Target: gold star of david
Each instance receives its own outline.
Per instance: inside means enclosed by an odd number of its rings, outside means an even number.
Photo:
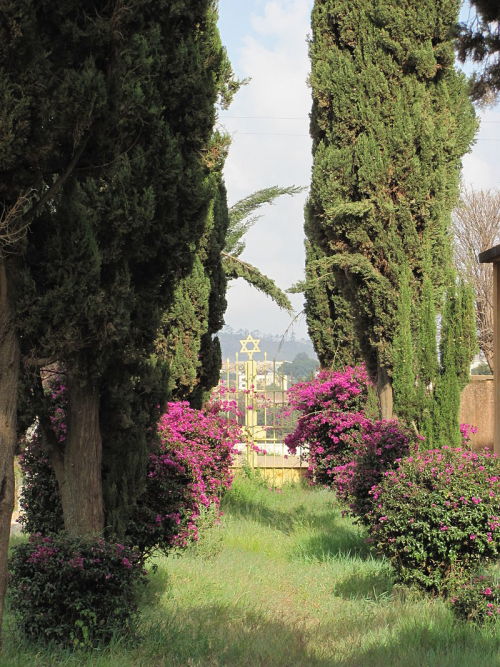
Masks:
[[[241,348],[240,353],[248,355],[248,360],[253,360],[253,354],[256,352],[260,352],[260,346],[259,348],[260,339],[254,339],[250,334],[246,339],[240,340]],[[248,347],[249,344],[252,344],[253,346],[250,350]]]

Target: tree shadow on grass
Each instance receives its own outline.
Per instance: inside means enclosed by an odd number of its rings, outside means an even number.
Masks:
[[[347,600],[368,600],[376,602],[391,598],[394,581],[389,567],[377,571],[362,573],[357,572],[344,578],[335,584],[332,593]]]
[[[417,619],[401,627],[397,624],[394,632],[388,632],[381,619],[380,627],[370,624],[365,629],[366,619],[354,619],[344,629],[353,640],[349,656],[345,655],[345,642],[338,643],[343,655],[338,653],[331,623],[312,624],[272,617],[269,613],[246,609],[236,604],[215,604],[184,610],[177,609],[172,616],[167,610],[161,618],[152,618],[143,640],[141,656],[148,650],[151,664],[175,666],[186,665],[207,667],[213,665],[271,667],[386,667],[390,665],[404,665],[410,667],[495,667],[498,663],[500,639],[464,625],[452,625],[446,612],[427,618]]]
[[[375,558],[370,547],[366,542],[365,538],[358,528],[340,520],[334,520],[322,526],[328,530],[312,536],[301,542],[294,554],[296,557],[308,560],[323,562],[336,558],[359,558],[365,560]]]
[[[283,511],[269,508],[265,503],[258,501],[253,501],[246,498],[240,498],[235,495],[225,500],[223,507],[223,511],[229,515],[239,518],[242,518],[260,523],[260,524],[280,531],[286,534],[290,534],[296,525],[296,521],[290,512]]]
[[[199,607],[186,611],[178,610],[173,618],[166,617],[158,623],[152,624],[144,637],[144,645],[149,648],[151,664],[207,666],[215,665],[242,666],[294,666],[327,667],[333,664],[331,660],[320,659],[312,653],[308,647],[309,642],[307,630],[270,618],[268,614],[243,609],[235,605],[220,604]],[[160,656],[163,662],[156,662]]]
[[[255,521],[263,525],[280,531],[286,534],[290,534],[299,527],[315,529],[325,529],[325,527],[333,527],[340,518],[340,510],[335,507],[327,511],[312,511],[303,504],[298,505],[286,511],[270,507],[264,502],[247,498],[241,498],[234,495],[224,499],[223,510],[229,515]]]
[[[341,517],[340,510],[335,507],[328,511],[312,511],[302,504],[288,511],[269,508],[264,502],[233,496],[226,501],[223,509],[228,515],[257,522],[264,526],[277,530],[289,536],[299,529],[309,529],[316,533],[302,541],[292,555],[293,557],[322,562],[337,557],[353,557],[368,559],[373,557],[372,550],[366,542],[362,529]]]
[[[372,641],[366,648],[360,647],[360,651],[348,658],[332,662],[338,667],[387,667],[391,665],[405,665],[405,667],[500,667],[500,635],[486,631],[466,623],[450,623],[446,616],[430,620],[424,618],[402,628],[383,641]]]

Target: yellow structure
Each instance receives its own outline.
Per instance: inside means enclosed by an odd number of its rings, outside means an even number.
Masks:
[[[222,383],[224,396],[235,400],[241,413],[240,424],[244,427],[248,443],[246,449],[235,462],[235,469],[245,465],[258,470],[260,474],[274,486],[299,482],[303,477],[308,465],[298,456],[289,455],[284,440],[287,434],[294,430],[296,417],[286,414],[287,400],[286,379],[277,372],[281,362],[269,361],[264,353],[264,361],[257,361],[253,356],[260,351],[260,340],[249,335],[246,339],[240,340],[240,351],[236,356],[235,364],[228,359],[225,364]],[[240,359],[240,355],[247,359]]]

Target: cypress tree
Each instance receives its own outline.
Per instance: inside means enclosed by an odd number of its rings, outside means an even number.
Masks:
[[[223,317],[226,307],[226,278],[222,263],[221,253],[228,224],[228,214],[225,188],[222,178],[223,159],[215,170],[211,165],[212,171],[208,179],[212,198],[206,216],[205,231],[198,244],[197,252],[189,273],[177,285],[171,306],[162,316],[161,327],[155,342],[155,356],[167,363],[169,376],[168,389],[169,398],[173,400],[189,400],[194,407],[200,407],[207,393],[219,380],[221,361],[220,344],[215,334],[223,326]]]
[[[416,386],[414,347],[412,333],[412,292],[410,281],[412,277],[408,266],[404,264],[401,274],[399,290],[399,301],[397,315],[397,329],[393,342],[393,388],[396,399],[395,411],[398,416],[409,421],[415,416]]]
[[[0,485],[2,489],[0,508],[0,624],[7,578],[7,553],[14,496],[13,458],[17,439],[17,399],[20,375],[20,343],[15,311],[18,300],[26,247],[26,233],[30,224],[59,190],[74,169],[86,143],[90,107],[96,108],[96,98],[101,82],[98,78],[93,79],[90,63],[81,60],[73,73],[73,81],[79,80],[79,95],[67,96],[71,78],[67,70],[59,68],[61,51],[68,47],[50,31],[39,31],[37,22],[49,3],[6,0],[0,8],[0,307]],[[62,13],[75,3],[67,1],[60,4]]]
[[[416,409],[414,417],[421,434],[425,436],[428,446],[432,445],[434,429],[433,410],[433,398],[440,367],[439,363],[437,339],[437,323],[435,299],[435,291],[428,271],[424,271],[421,302],[417,307],[416,318],[418,322],[418,328],[416,342]]]
[[[42,43],[42,60],[51,75],[41,85],[46,85],[43,123],[57,125],[58,139],[46,181],[60,183],[33,218],[26,246],[26,268],[22,273],[18,316],[25,359],[33,368],[56,362],[66,375],[69,396],[68,433],[63,451],[52,442],[51,455],[61,492],[66,528],[77,534],[122,531],[141,488],[159,406],[166,399],[165,365],[150,359],[162,312],[169,309],[177,283],[190,273],[206,231],[213,191],[209,183],[210,171],[205,162],[213,131],[216,99],[232,95],[231,71],[217,32],[214,5],[210,0],[142,1],[125,10],[120,3],[94,2],[85,7],[67,0],[63,3],[24,3],[19,15],[21,23],[10,56],[26,52],[23,68],[40,55],[30,48],[33,36]],[[39,374],[30,385],[40,389]],[[34,94],[29,103],[36,109]],[[56,158],[61,154],[59,172]]]
[[[461,445],[459,425],[460,393],[469,381],[471,358],[477,350],[477,346],[474,313],[474,296],[470,286],[460,282],[450,287],[447,291],[441,325],[440,356],[440,372],[437,378],[434,401],[431,409],[432,415],[432,426],[427,434],[428,446]]]
[[[393,0],[318,0],[313,8],[311,45],[313,106],[311,120],[314,162],[305,228],[308,244],[306,279],[306,310],[311,336],[323,367],[342,362],[364,360],[373,378],[378,381],[379,395],[388,399],[384,416],[390,416],[391,380],[395,363],[394,338],[398,329],[398,310],[400,306],[400,276],[408,271],[414,313],[418,313],[426,274],[434,289],[434,301],[438,307],[450,281],[451,251],[449,236],[450,214],[457,197],[461,157],[470,147],[476,124],[464,77],[454,69],[453,32],[460,4],[455,0],[402,4]],[[412,347],[415,351],[420,324],[414,319]],[[396,396],[400,410],[404,399]]]

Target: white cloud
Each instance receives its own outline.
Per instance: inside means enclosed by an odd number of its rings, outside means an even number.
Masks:
[[[260,11],[254,10],[251,20],[251,31],[243,37],[237,56],[229,54],[240,77],[251,77],[250,83],[241,90],[230,110],[221,116],[221,122],[234,138],[225,172],[230,204],[258,189],[274,185],[309,185],[311,161],[308,115],[311,103],[307,80],[309,69],[307,46],[312,0],[273,0],[261,4]],[[247,235],[247,247],[242,258],[256,265],[285,288],[302,278],[304,269],[303,219],[304,194],[279,200],[265,211],[263,217]],[[283,332],[291,320],[268,299],[240,281],[232,282],[228,295],[227,323],[236,328],[259,329],[266,332]],[[307,335],[303,319],[294,329],[297,336]],[[302,297],[292,297],[298,309],[302,308]]]
[[[222,115],[221,122],[234,138],[225,172],[230,204],[258,189],[272,185],[308,185],[310,179],[311,159],[308,116],[311,104],[310,91],[306,83],[309,71],[307,44],[313,0],[223,0],[222,4],[238,2],[245,3],[245,12],[251,14],[250,22],[242,29],[237,44],[232,31],[230,56],[239,77],[251,77],[251,82],[241,90],[230,110]],[[244,258],[274,278],[280,286],[286,287],[302,278],[304,262],[303,237],[303,207],[306,194],[291,199],[285,198],[267,210],[264,216],[248,234]],[[476,188],[500,187],[500,111],[499,107],[481,112],[482,124],[474,150],[464,158],[463,181]],[[236,281],[229,291],[226,321],[235,328],[259,329],[268,332],[284,332],[290,319],[267,299],[240,281]],[[303,317],[294,332],[299,336],[307,334]],[[302,296],[293,297],[298,309],[302,307]]]

